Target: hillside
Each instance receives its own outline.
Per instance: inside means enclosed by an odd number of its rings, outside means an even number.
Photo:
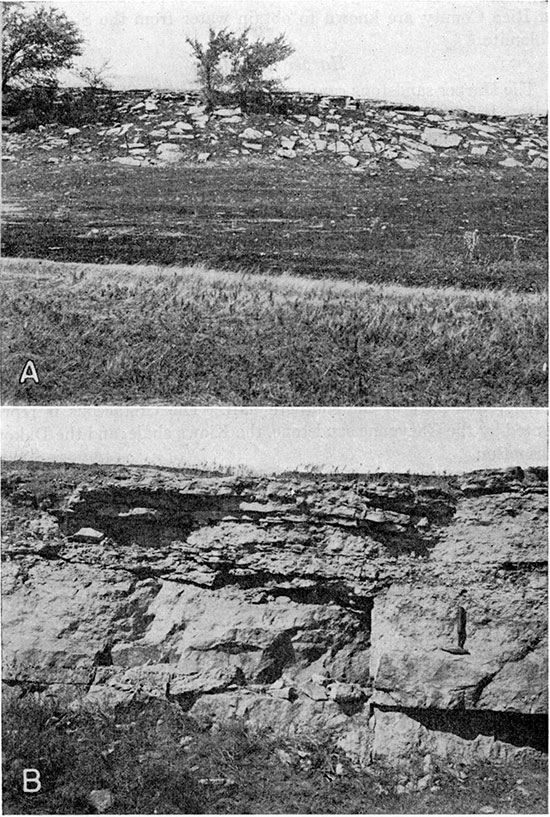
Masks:
[[[114,110],[118,121],[108,127],[91,124],[81,128],[44,126],[39,133],[8,134],[4,161],[27,161],[36,150],[44,151],[43,161],[50,164],[72,161],[92,161],[99,158],[130,166],[160,165],[184,161],[204,162],[239,156],[275,156],[281,159],[313,159],[317,161],[338,161],[352,169],[372,169],[392,164],[411,171],[437,166],[515,168],[533,171],[547,169],[547,136],[546,117],[533,115],[501,117],[472,114],[465,111],[446,111],[401,107],[373,101],[312,96],[290,95],[278,105],[288,114],[246,114],[237,106],[218,108],[209,113],[196,94],[149,93],[137,92],[116,92]],[[113,109],[113,100],[108,94],[109,106]]]
[[[4,136],[4,254],[72,261],[175,264],[203,262],[224,269],[277,272],[410,285],[484,287],[534,291],[547,287],[546,262],[546,120],[541,117],[484,117],[468,113],[401,109],[379,103],[291,97],[287,114],[243,114],[238,107],[221,108],[209,115],[194,95],[123,92],[108,95],[109,124],[102,124],[101,104],[96,119],[79,127],[48,125],[18,133],[9,130]]]

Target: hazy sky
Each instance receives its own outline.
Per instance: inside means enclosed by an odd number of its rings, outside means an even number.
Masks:
[[[250,25],[253,35],[269,39],[283,32],[296,51],[279,69],[288,89],[332,93],[448,108],[462,108],[490,113],[547,112],[547,4],[542,0],[174,0],[170,2],[144,2],[101,0],[61,0],[48,4],[62,9],[77,23],[88,42],[81,63],[97,66],[109,60],[114,88],[150,87],[184,89],[194,87],[194,63],[185,37],[206,39],[209,27],[240,31]]]
[[[314,465],[326,470],[455,473],[486,467],[544,465],[547,459],[546,410],[540,409],[258,409],[130,407],[51,408],[3,407],[2,456],[6,459],[30,459],[59,461],[140,464],[175,466],[243,466],[262,472],[274,472]]]

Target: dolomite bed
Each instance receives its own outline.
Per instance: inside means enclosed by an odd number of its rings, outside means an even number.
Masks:
[[[547,640],[546,552],[547,474],[543,469],[478,472],[445,481],[383,478],[189,478],[172,471],[121,468],[119,473],[80,484],[73,493],[37,502],[27,490],[25,473],[7,475],[4,486],[3,681],[9,695],[33,690],[108,707],[161,697],[212,723],[236,717],[287,732],[329,729],[340,746],[363,765],[376,757],[403,763],[416,750],[469,763],[547,751]]]

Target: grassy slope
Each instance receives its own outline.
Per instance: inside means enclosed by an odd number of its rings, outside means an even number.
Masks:
[[[546,306],[544,296],[505,292],[397,287],[312,280],[287,276],[254,276],[195,269],[65,264],[44,261],[4,260],[4,302],[2,311],[3,401],[10,403],[138,403],[271,405],[540,405],[545,403]],[[42,382],[37,386],[29,380],[23,388],[17,382],[27,357],[34,360]]]
[[[313,277],[420,286],[450,286],[538,291],[547,287],[546,244],[547,216],[547,188],[545,172],[497,171],[482,167],[454,168],[452,164],[413,173],[392,167],[358,174],[316,158],[282,161],[255,159],[220,161],[204,166],[182,164],[163,169],[125,168],[97,160],[58,166],[44,165],[44,152],[37,150],[20,164],[4,168],[3,184],[4,200],[27,209],[9,215],[3,233],[3,255],[101,263],[207,264],[216,268],[298,274]],[[464,256],[463,231],[476,227],[482,235],[478,258],[471,263]],[[520,235],[519,256],[515,256],[509,234]]]

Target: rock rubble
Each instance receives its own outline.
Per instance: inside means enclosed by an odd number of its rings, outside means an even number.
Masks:
[[[3,161],[30,161],[42,156],[45,163],[108,161],[132,167],[161,167],[180,162],[228,161],[246,157],[268,160],[336,161],[356,173],[380,167],[395,166],[408,171],[429,170],[440,166],[518,168],[531,172],[547,170],[547,118],[540,116],[486,116],[460,111],[440,111],[401,108],[370,100],[335,105],[331,99],[315,97],[303,101],[304,113],[284,114],[246,114],[237,106],[216,109],[210,114],[195,95],[139,92],[116,93],[118,122],[108,127],[93,124],[80,127],[45,126],[20,134],[9,131],[5,136]]]

